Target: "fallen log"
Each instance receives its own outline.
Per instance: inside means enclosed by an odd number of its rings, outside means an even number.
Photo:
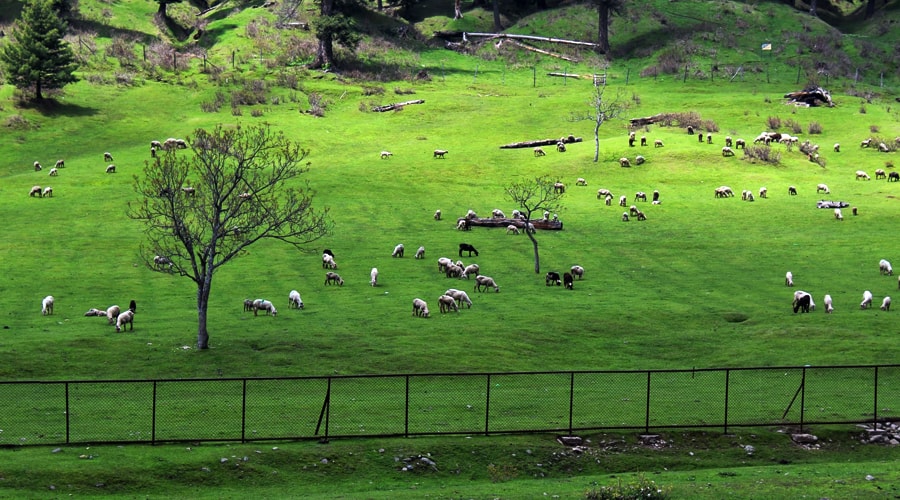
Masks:
[[[583,138],[579,137],[569,136],[558,139],[546,139],[526,141],[507,144],[500,146],[500,149],[509,149],[524,148],[555,145],[561,141],[566,144],[581,142]]]
[[[663,120],[668,116],[664,112],[653,116],[638,118],[634,118],[629,120],[631,127],[641,127],[652,124],[656,123]]]
[[[515,226],[520,229],[524,229],[527,223],[522,219],[496,218],[468,218],[462,217],[457,220],[458,227],[464,220],[469,227],[483,227],[506,228],[511,225]],[[551,230],[563,230],[563,223],[558,220],[552,220],[538,219],[529,221],[534,229]]]
[[[566,56],[556,53],[536,48],[526,44],[513,40],[509,40],[510,42],[517,46],[526,50],[561,59],[571,62],[577,62],[577,59]]]
[[[540,41],[552,43],[597,47],[600,44],[589,42],[584,42],[548,37],[544,37],[525,35],[520,35],[500,33],[481,33],[463,32],[463,39],[470,37],[504,38],[513,40],[515,39]]]
[[[398,103],[388,104],[389,105],[376,106],[372,108],[372,111],[377,112],[384,112],[394,110],[408,105],[417,104],[421,104],[425,102],[424,100],[420,99],[419,100],[415,100]]]

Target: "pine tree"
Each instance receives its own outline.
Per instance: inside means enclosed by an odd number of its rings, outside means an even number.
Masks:
[[[43,100],[42,89],[59,89],[68,84],[78,81],[73,73],[77,67],[73,51],[63,38],[66,33],[67,25],[53,8],[53,0],[30,0],[24,7],[20,17],[12,31],[12,35],[4,46],[0,47],[0,61],[4,65],[9,83],[22,90],[34,89],[34,100]]]

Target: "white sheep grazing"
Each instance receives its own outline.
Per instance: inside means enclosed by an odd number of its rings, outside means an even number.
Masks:
[[[875,176],[876,180],[879,179],[886,179],[887,175],[885,171],[885,170],[879,168],[875,170]]]
[[[429,316],[429,312],[427,304],[425,301],[419,298],[414,298],[413,303],[412,316],[420,316],[426,318]]]
[[[453,265],[453,263],[452,259],[444,257],[442,257],[438,259],[438,268],[439,272],[446,272],[447,268],[451,265]]]
[[[433,158],[439,158],[444,159],[445,155],[449,152],[446,150],[435,149],[434,152]]]
[[[576,181],[576,186],[587,186],[587,184],[586,179],[578,177]]]
[[[105,317],[106,315],[106,311],[101,309],[95,308],[91,308],[85,313],[84,314],[85,317]]]
[[[558,152],[564,152],[566,151],[566,147],[565,142],[561,141],[558,141],[556,145],[556,148]]]
[[[133,331],[133,327],[134,311],[129,309],[125,311],[118,315],[116,319],[116,332],[121,332],[124,326],[130,325],[130,330]]]
[[[435,221],[440,221],[442,216],[442,213],[440,209],[436,210],[433,217]]]
[[[447,294],[439,296],[438,300],[441,313],[448,312],[452,311],[459,312],[459,308],[457,304],[455,299]]]
[[[116,320],[120,313],[120,308],[118,305],[114,305],[107,308],[106,312],[106,316],[108,320],[108,324],[113,324]]]
[[[447,267],[446,274],[447,278],[463,278],[464,268],[460,265],[452,264]]]
[[[158,269],[164,266],[172,267],[173,265],[172,261],[168,258],[160,255],[156,255],[153,260],[154,264]]]
[[[798,301],[801,297],[805,296],[809,296],[810,304],[809,309],[813,311],[815,310],[815,304],[813,298],[811,294],[802,290],[797,290],[794,294],[794,302]]]
[[[623,222],[628,222],[629,220],[629,216],[628,212],[623,212],[621,217]]]
[[[469,275],[473,275],[477,276],[480,269],[479,265],[474,263],[464,267],[461,277],[467,279],[468,279]]]
[[[861,170],[857,170],[855,174],[856,181],[857,180],[861,179],[870,180],[869,176],[866,172]]]
[[[788,271],[785,275],[785,285],[790,287],[794,286],[793,276],[792,272]]]
[[[60,159],[56,161],[54,168],[63,168],[65,167],[65,163],[63,159]]]
[[[654,147],[663,147],[664,145],[662,140],[658,139],[657,138],[654,142]]]
[[[606,206],[611,206],[612,200],[613,200],[613,196],[610,194],[609,194],[605,197],[604,201]]]
[[[403,244],[400,244],[396,245],[392,253],[392,257],[398,257],[402,258],[404,256],[404,252],[405,248]]]
[[[601,199],[612,195],[611,191],[607,189],[603,188],[597,190],[597,199]]]
[[[535,157],[538,157],[545,156],[546,153],[545,152],[541,147],[535,147],[533,151]]]
[[[42,196],[42,187],[37,185],[32,187],[29,193],[30,198],[35,196],[40,197]]]
[[[378,274],[379,274],[378,269],[373,267],[370,272],[370,283],[372,287],[373,287],[377,286],[377,282]]]
[[[468,229],[468,225],[467,221],[468,220],[463,218],[458,220],[456,228],[458,230],[464,231]]]
[[[830,190],[826,184],[821,183],[817,185],[817,194],[821,192],[825,194],[830,194]]]
[[[391,157],[394,155],[389,151],[382,151],[380,157],[381,155],[381,159],[386,159]]]
[[[892,275],[892,267],[889,261],[885,259],[881,259],[879,263],[880,275]]]
[[[835,143],[833,147],[833,151],[836,153],[840,152],[840,145],[839,143]]]
[[[277,311],[274,305],[271,301],[266,300],[262,300],[256,310],[261,310],[265,311],[266,315],[270,315],[274,317],[277,315]]]
[[[150,147],[158,150],[163,148],[163,146],[161,142],[156,140],[154,140],[150,142]]]
[[[861,141],[860,146],[861,147],[870,147],[872,140],[872,138],[868,138],[868,139]]]
[[[42,170],[42,165],[37,161],[35,161],[33,165],[34,165],[34,169],[35,171],[39,171]]]
[[[759,197],[762,198],[767,198],[767,188],[765,187],[761,187],[759,190]]]
[[[420,246],[417,250],[414,257],[416,259],[424,259],[425,255],[425,248],[424,246]]]
[[[885,296],[883,300],[880,309],[885,312],[889,311],[891,303],[891,299],[889,296]]]
[[[337,284],[341,287],[344,283],[344,281],[337,273],[331,272],[326,272],[326,276],[325,285],[333,284]]]
[[[322,267],[324,268],[337,269],[337,265],[334,257],[329,254],[323,253],[322,260]]]
[[[299,292],[296,290],[292,290],[289,294],[289,308],[304,309],[304,304],[301,297]]]
[[[495,292],[499,292],[499,287],[496,283],[494,279],[490,277],[481,275],[476,275],[476,291],[481,291],[482,286],[486,290],[491,287],[494,288]]]
[[[52,197],[53,191],[52,187],[48,186],[44,188],[42,192],[41,197]]]
[[[619,160],[619,163],[621,167],[631,167],[629,159],[625,157],[621,157]]]
[[[194,196],[196,193],[196,189],[193,187],[182,187],[181,190],[185,195],[190,196]]]
[[[58,176],[58,168],[54,167],[55,168],[51,168],[49,172],[49,176]]]
[[[111,164],[106,167],[106,173],[115,173],[116,171],[116,166],[113,164]]]
[[[105,162],[110,162],[114,161],[113,156],[108,152],[104,152],[103,157]]]
[[[879,143],[878,148],[880,152],[886,152],[884,153],[890,152],[890,149],[885,143],[881,142],[883,143]]]
[[[507,235],[511,233],[515,235],[519,235],[519,230],[517,226],[512,224],[507,226],[506,233]]]
[[[830,314],[834,311],[833,305],[832,298],[830,295],[826,294],[824,298],[825,310],[826,314]]]
[[[492,218],[498,218],[502,219],[506,218],[505,214],[502,210],[498,209],[493,209],[492,212]]]
[[[621,195],[619,199],[619,205],[623,207],[627,206],[627,198],[625,195]]]
[[[577,265],[573,265],[570,270],[570,272],[573,276],[577,276],[579,280],[583,278],[584,272],[584,268],[581,266]]]
[[[722,148],[722,155],[723,157],[734,156],[734,150],[730,147],[726,146]]]
[[[512,212],[512,218],[517,220],[518,219],[524,219],[524,215],[517,209],[514,209]]]
[[[461,290],[453,289],[449,289],[443,294],[453,297],[457,302],[457,306],[461,307],[463,303],[466,303],[468,308],[470,309],[472,305],[472,302],[466,292]]]
[[[860,305],[861,309],[865,310],[871,307],[873,296],[871,292],[867,290],[863,292],[863,300]]]
[[[635,157],[635,161],[636,165],[641,165],[645,163],[646,161],[645,157],[641,156],[643,155],[638,155]]]
[[[54,300],[53,296],[47,295],[42,301],[42,315],[53,315]]]
[[[840,208],[835,208],[834,211],[834,216],[836,220],[842,221],[843,219],[842,212]]]

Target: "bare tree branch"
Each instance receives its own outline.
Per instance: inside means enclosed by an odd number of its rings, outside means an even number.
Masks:
[[[519,208],[525,220],[525,232],[532,242],[534,253],[535,273],[540,274],[540,266],[538,242],[535,236],[535,232],[531,224],[534,214],[558,212],[561,207],[561,200],[565,192],[565,186],[548,176],[542,176],[533,179],[513,183],[504,189],[506,194]]]

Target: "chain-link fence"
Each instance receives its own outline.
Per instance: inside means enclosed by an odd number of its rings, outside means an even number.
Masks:
[[[788,367],[679,370],[429,374],[274,378],[0,382],[0,446],[48,444],[282,440],[456,434],[482,434],[624,430],[648,431],[669,428],[727,429],[753,426],[870,423],[900,419],[900,365]]]

